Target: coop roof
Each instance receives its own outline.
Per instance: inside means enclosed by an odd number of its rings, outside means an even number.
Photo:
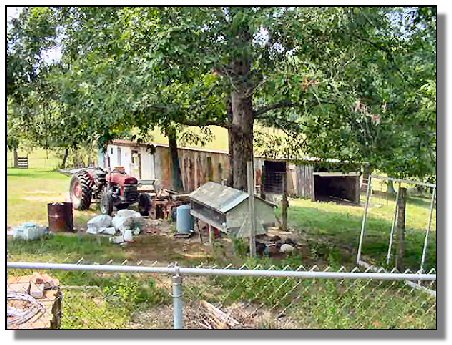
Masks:
[[[232,209],[248,198],[249,194],[245,192],[213,182],[208,182],[201,186],[190,194],[190,198],[195,201],[201,203],[206,206],[214,209],[220,212],[225,213]],[[276,206],[269,202],[259,198],[255,197],[263,201],[271,206]]]

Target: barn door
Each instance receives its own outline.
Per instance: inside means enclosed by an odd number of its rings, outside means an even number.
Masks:
[[[137,153],[139,152],[135,150],[132,150],[132,156],[131,161],[132,164],[131,175],[137,178],[137,179],[141,179],[141,153]]]

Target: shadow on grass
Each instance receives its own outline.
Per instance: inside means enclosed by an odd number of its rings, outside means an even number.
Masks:
[[[87,235],[68,234],[57,234],[50,237],[34,241],[14,240],[7,240],[7,246],[8,256],[14,261],[43,261],[43,258],[50,259],[54,262],[60,263],[65,261],[69,263],[74,263],[83,257],[87,262],[91,261],[102,262],[105,258],[105,262],[111,259],[124,260],[125,256],[123,250],[118,250],[118,246],[108,242],[108,238],[98,238]]]
[[[63,179],[67,178],[67,176],[57,171],[52,170],[40,169],[27,169],[7,168],[7,177],[22,178],[30,179],[28,178],[37,179],[55,179],[53,178]]]
[[[331,257],[331,252],[337,257],[332,259],[343,265],[356,258],[362,221],[362,217],[345,212],[326,211],[313,207],[291,206],[289,210],[289,222],[294,229],[304,236],[311,249],[311,255],[316,256]],[[363,243],[362,254],[365,258],[369,258],[373,264],[385,267],[392,223],[387,220],[371,216],[367,217],[366,230]],[[425,230],[406,228],[405,266],[412,270],[418,270],[420,265],[425,235]],[[424,269],[436,268],[436,233],[431,231]],[[338,253],[334,254],[334,248],[338,248],[349,253],[348,255]],[[392,268],[395,264],[392,257],[388,267]],[[394,241],[392,253],[394,254],[396,249]]]

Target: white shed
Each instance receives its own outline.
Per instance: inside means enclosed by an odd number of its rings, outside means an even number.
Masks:
[[[224,232],[233,234],[239,237],[249,237],[250,225],[248,202],[249,195],[248,193],[213,182],[208,182],[200,187],[190,194],[191,206],[191,215],[200,220]],[[255,196],[255,200],[256,234],[263,234],[267,232],[267,227],[275,225],[276,219],[274,212],[276,205],[260,198],[261,197]]]

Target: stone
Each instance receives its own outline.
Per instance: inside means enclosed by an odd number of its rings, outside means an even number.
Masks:
[[[293,252],[295,249],[295,247],[289,244],[284,243],[284,245],[283,243],[280,249],[280,252],[283,253]]]
[[[30,286],[30,283],[28,282],[19,282],[15,283],[8,283],[7,288],[8,291],[16,292],[19,293],[28,294]]]
[[[44,297],[44,283],[36,283],[32,281],[30,284],[29,294],[33,297],[37,299],[40,299]]]

